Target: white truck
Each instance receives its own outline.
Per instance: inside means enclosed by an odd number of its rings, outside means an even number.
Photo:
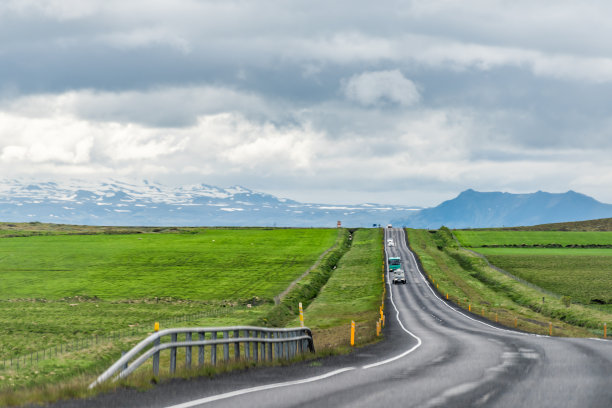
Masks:
[[[392,283],[395,284],[406,284],[406,279],[404,271],[401,269],[397,269],[392,272]]]

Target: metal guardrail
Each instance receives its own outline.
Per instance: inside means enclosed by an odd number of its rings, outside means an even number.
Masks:
[[[244,359],[255,361],[271,361],[275,359],[289,359],[307,351],[315,352],[311,329],[305,327],[293,328],[268,328],[249,326],[233,326],[229,327],[208,327],[178,328],[166,329],[152,334],[138,344],[118,360],[89,386],[90,389],[116,375],[115,380],[125,378],[152,357],[153,361],[153,375],[159,375],[160,351],[170,349],[170,365],[169,370],[172,375],[176,371],[177,353],[177,348],[185,348],[185,367],[189,369],[192,364],[192,347],[198,347],[198,365],[203,366],[206,359],[206,348],[210,349],[210,364],[217,365],[217,348],[222,345],[223,362],[230,362],[230,345],[233,344],[233,361],[241,360],[241,343]],[[181,341],[178,339],[179,335],[185,339]]]
[[[53,358],[67,358],[65,354],[81,351],[101,344],[139,337],[149,333],[155,321],[151,321],[140,325],[104,333],[88,335],[84,334],[71,340],[56,344],[50,347],[44,349],[32,351],[19,355],[11,354],[8,358],[4,355],[0,360],[0,371],[8,369],[18,369],[27,366],[35,367],[41,363]],[[235,306],[229,307],[218,308],[189,315],[176,316],[156,321],[165,327],[170,327],[188,324],[187,322],[204,318],[219,317],[242,309]],[[26,345],[29,344],[26,340]]]

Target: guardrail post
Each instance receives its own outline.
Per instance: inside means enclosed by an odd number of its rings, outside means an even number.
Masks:
[[[225,343],[223,346],[224,359],[224,363],[227,363],[229,360],[229,343]],[[223,337],[224,339],[228,339],[229,337],[229,331],[223,331]]]
[[[314,341],[311,335],[310,338],[306,341],[308,341],[308,346],[311,353],[315,353]]]
[[[128,368],[128,364],[127,362],[123,365],[122,369],[125,370]],[[122,357],[127,353],[124,351],[121,352]]]
[[[244,342],[245,356],[246,361],[250,360],[250,342],[246,341],[248,342]],[[247,330],[245,332],[245,337],[249,338],[248,337],[250,336],[250,332],[251,331]]]
[[[186,358],[185,363],[187,369],[191,369],[192,355],[192,347],[187,345],[186,349],[185,358]],[[186,342],[191,342],[192,340],[192,333],[187,331],[186,336]]]
[[[279,342],[275,342],[274,345],[274,357],[275,359],[279,359],[282,357],[281,353],[282,347],[281,349],[282,344]],[[269,333],[276,339],[278,339],[280,337],[280,333],[278,332],[274,333]]]
[[[265,361],[266,357],[266,343],[261,341],[260,346],[261,361]],[[260,336],[262,339],[266,337],[265,334],[266,333],[262,331],[261,333],[260,331]]]
[[[237,362],[240,358],[240,344],[237,340],[234,344],[234,358]],[[240,330],[234,330],[234,338],[236,339],[240,338]]]
[[[159,369],[160,353],[158,350],[153,356],[153,373],[154,377],[159,375]],[[160,344],[160,338],[157,338],[154,342],[154,347],[158,347]]]
[[[204,345],[200,345],[199,347],[198,345],[198,364],[201,368],[204,364],[205,356],[205,352]],[[205,340],[205,332],[199,332],[199,340],[201,341]]]
[[[215,344],[211,345],[211,363],[213,366],[216,365],[217,359],[217,346],[218,345]],[[211,338],[212,340],[216,340],[217,338],[217,332],[215,331],[214,330],[211,334]]]
[[[153,375],[158,377],[159,373],[159,367],[160,353],[158,350],[153,356]],[[159,330],[159,323],[155,321],[154,328],[154,332],[158,332]],[[160,344],[160,338],[158,337],[154,342],[154,347],[158,347]],[[60,353],[61,351],[61,345],[60,347]]]
[[[268,360],[271,361],[272,361],[274,357],[273,354],[273,344],[271,343],[267,343],[268,355]],[[266,338],[271,339],[272,337],[272,333],[268,332],[266,335]]]
[[[287,358],[287,361],[290,357],[289,352],[290,354],[289,346],[290,344],[291,343],[286,340],[289,336],[290,335],[286,332],[283,332],[282,334],[282,338],[285,339],[282,344],[283,344],[283,354],[286,360]]]
[[[259,341],[258,343],[257,341],[253,343],[253,359],[256,363],[258,360],[258,353]],[[259,337],[259,333],[258,331],[254,331],[253,333],[253,337],[257,338]]]
[[[170,350],[170,374],[174,374],[176,370],[177,347],[171,347]],[[176,344],[177,340],[177,333],[172,333],[171,336],[171,342]]]

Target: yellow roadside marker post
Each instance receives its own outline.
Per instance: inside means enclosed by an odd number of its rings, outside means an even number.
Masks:
[[[468,306],[468,311],[471,312],[471,302]]]
[[[377,321],[376,325],[376,329],[377,337],[380,336],[381,328],[381,324],[380,320],[378,321]]]
[[[303,311],[302,302],[299,302],[299,313],[300,327],[304,327],[304,318]]]
[[[353,346],[354,346],[355,340],[355,322],[353,321],[351,321],[351,330],[350,345]]]
[[[159,331],[159,322],[155,322],[154,325],[154,331],[157,332]]]
[[[607,338],[607,323],[604,323],[604,339]]]
[[[549,322],[549,335],[552,336],[552,322]]]

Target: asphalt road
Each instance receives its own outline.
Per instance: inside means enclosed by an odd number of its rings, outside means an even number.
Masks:
[[[390,286],[390,297],[386,306],[387,326],[384,331],[385,341],[357,350],[349,355],[329,358],[291,366],[255,369],[224,375],[213,379],[177,380],[159,386],[148,392],[127,391],[101,396],[88,401],[72,401],[53,405],[65,407],[155,407],[163,408],[216,407],[418,407],[612,407],[612,342],[594,339],[559,338],[519,333],[479,320],[477,316],[458,310],[436,295],[422,274],[406,244],[402,229],[388,229],[385,233],[394,239],[396,246],[389,248],[388,256],[401,256],[408,284]]]

